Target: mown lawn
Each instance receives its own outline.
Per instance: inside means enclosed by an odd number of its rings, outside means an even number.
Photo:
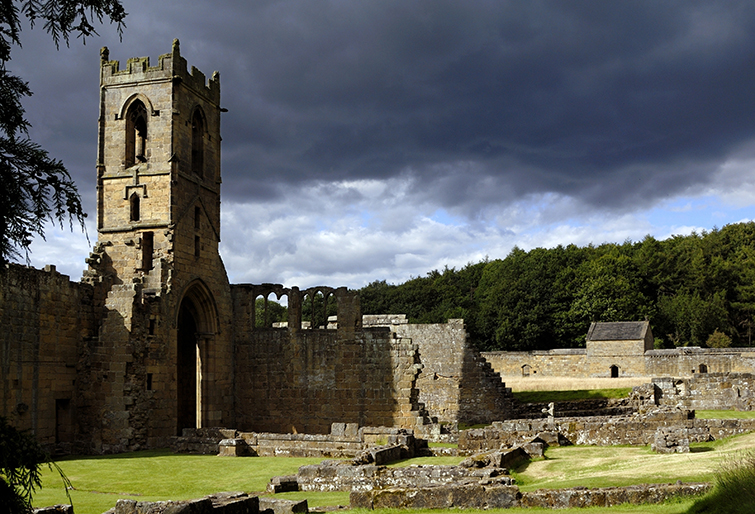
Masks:
[[[71,481],[75,489],[71,491],[75,512],[79,514],[99,514],[114,506],[117,499],[124,498],[145,501],[191,499],[222,491],[263,492],[271,476],[295,474],[300,465],[319,463],[320,458],[226,458],[214,456],[175,455],[166,450],[109,456],[79,457],[62,460],[59,464]],[[747,434],[715,442],[694,444],[690,454],[657,455],[647,447],[593,447],[577,446],[549,448],[545,459],[533,461],[513,473],[522,490],[579,486],[598,487],[682,481],[711,481],[722,461],[745,450],[755,448],[755,434]],[[42,489],[35,496],[35,507],[68,502],[59,477],[53,472],[45,470]],[[310,507],[348,504],[348,492],[312,493],[297,492],[278,495],[283,498],[308,500]],[[631,506],[611,508],[611,514],[648,512],[662,514],[681,514],[691,506],[692,500],[656,506]],[[407,460],[393,465],[457,464],[462,458],[440,457]],[[587,514],[602,510],[558,510],[559,513],[579,512]],[[514,509],[505,512],[539,512],[531,509]],[[385,510],[380,514],[392,514]]]
[[[549,391],[529,391],[513,392],[514,398],[522,403],[531,403],[554,402],[571,401],[575,400],[596,399],[621,398],[628,396],[632,388],[613,388],[611,389],[569,390]]]

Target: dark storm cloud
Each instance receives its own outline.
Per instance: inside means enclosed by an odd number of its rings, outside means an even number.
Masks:
[[[670,194],[692,183],[702,182],[728,153],[755,134],[752,91],[755,84],[753,10],[750,3],[481,2],[271,3],[250,12],[245,21],[247,62],[242,73],[229,72],[242,86],[224,89],[225,99],[234,114],[227,116],[226,148],[247,144],[257,148],[226,166],[252,176],[231,194],[258,196],[252,184],[274,179],[293,184],[308,180],[392,177],[403,173],[416,177],[419,190],[430,185],[437,199],[462,209],[524,194],[551,191],[580,197],[593,204],[609,207]],[[488,185],[482,192],[475,186],[482,181]]]
[[[182,39],[182,55],[207,74],[220,69],[225,113],[223,120],[224,197],[237,201],[279,198],[283,188],[336,180],[409,177],[419,198],[431,196],[445,207],[468,213],[528,194],[551,192],[574,196],[596,207],[615,208],[671,195],[693,184],[705,182],[722,160],[755,136],[755,5],[750,2],[536,2],[389,1],[373,2],[126,2],[129,15],[123,44],[119,44],[108,26],[87,50],[87,74],[77,79],[62,66],[61,78],[86,85],[68,94],[70,101],[85,106],[86,118],[65,111],[56,145],[65,161],[85,164],[75,141],[93,140],[96,103],[96,48],[105,42],[116,59],[167,52],[173,36]],[[31,70],[32,89],[45,94],[61,84],[41,83]],[[69,56],[47,51],[41,65]]]

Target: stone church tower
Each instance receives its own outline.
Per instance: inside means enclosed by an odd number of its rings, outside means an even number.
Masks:
[[[171,53],[161,55],[156,66],[150,66],[149,58],[130,58],[122,71],[118,61],[110,61],[107,47],[101,50],[99,130],[97,164],[97,215],[98,241],[89,260],[85,280],[95,286],[94,309],[101,308],[102,324],[85,362],[89,384],[84,384],[86,407],[78,412],[91,412],[94,444],[100,451],[133,449],[142,445],[156,447],[186,427],[231,425],[233,421],[232,312],[228,279],[218,252],[220,237],[220,85],[217,71],[209,80],[193,66],[189,74],[186,61],[180,54],[179,41],[174,40]]]

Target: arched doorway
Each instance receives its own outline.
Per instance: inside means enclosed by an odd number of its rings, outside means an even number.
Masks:
[[[177,317],[176,360],[176,399],[177,403],[176,422],[177,435],[181,435],[183,428],[200,428],[203,424],[206,392],[209,386],[202,379],[208,365],[208,359],[215,336],[217,324],[217,312],[211,293],[201,281],[195,281],[187,289],[179,305]]]
[[[614,365],[610,366],[610,374],[611,378],[618,378],[619,376],[619,368],[617,365]]]

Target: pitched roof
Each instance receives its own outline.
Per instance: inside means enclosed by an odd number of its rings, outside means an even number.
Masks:
[[[635,322],[596,322],[592,323],[587,336],[587,341],[607,341],[630,340],[643,340],[649,327],[649,321],[639,321]]]

